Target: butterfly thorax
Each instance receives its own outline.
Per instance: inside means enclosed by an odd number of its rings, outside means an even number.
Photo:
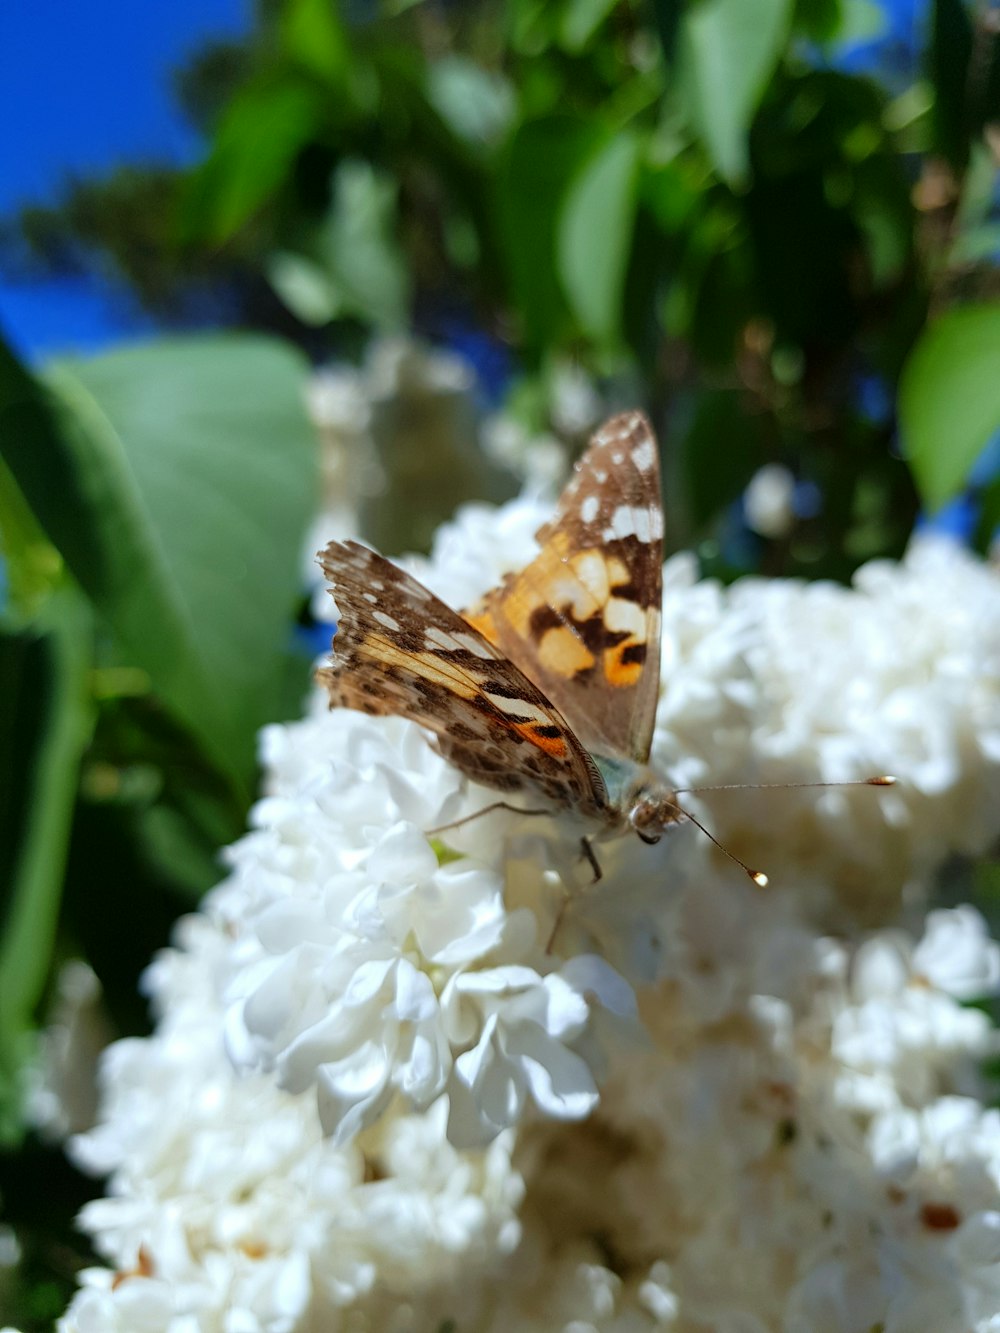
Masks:
[[[608,823],[617,830],[633,829],[644,842],[651,843],[658,842],[666,828],[684,818],[684,813],[677,803],[676,793],[649,767],[627,759],[595,756],[595,761],[607,788],[608,800]]]

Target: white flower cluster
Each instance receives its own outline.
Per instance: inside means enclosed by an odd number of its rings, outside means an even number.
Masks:
[[[323,710],[263,736],[268,790],[231,859],[232,873],[147,974],[159,1022],[153,1036],[109,1048],[100,1124],[72,1144],[78,1162],[109,1177],[108,1196],[87,1206],[81,1221],[108,1267],[87,1271],[60,1332],[229,1333],[504,1331],[794,1333],[1000,1333],[1000,1113],[987,1109],[983,1063],[999,1049],[990,1019],[968,1003],[1000,988],[1000,951],[972,907],[929,910],[929,890],[953,854],[982,852],[1000,827],[1000,579],[955,548],[922,544],[900,565],[865,568],[852,589],[753,580],[728,591],[695,581],[689,560],[666,567],[663,687],[653,759],[678,785],[833,780],[893,770],[897,789],[738,791],[683,798],[737,854],[768,871],[772,887],[760,890],[690,825],[648,848],[633,837],[598,846],[605,879],[591,887],[563,821],[493,814],[437,836],[426,832],[490,803],[493,793],[471,789],[408,722]],[[417,572],[448,601],[461,606],[529,553],[537,512],[521,504],[463,515]]]

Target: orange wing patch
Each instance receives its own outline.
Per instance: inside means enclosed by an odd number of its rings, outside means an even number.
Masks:
[[[604,818],[608,809],[605,785],[595,764],[548,698],[469,621],[460,617],[404,571],[359,544],[332,542],[320,556],[339,610],[332,663],[318,673],[334,704],[373,714],[406,717],[432,732],[441,753],[474,780],[503,791],[535,789],[555,808],[574,808],[591,817]]]
[[[563,758],[567,753],[567,746],[562,734],[556,727],[535,721],[512,724],[513,730],[553,758]]]
[[[541,688],[574,729],[577,738],[590,753],[647,763],[659,688],[659,654],[663,518],[656,444],[647,419],[634,411],[612,419],[598,431],[561,498],[554,519],[537,533],[540,549],[533,560],[487,596],[466,618],[499,650]]]

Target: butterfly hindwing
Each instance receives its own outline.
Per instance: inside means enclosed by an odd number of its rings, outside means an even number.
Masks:
[[[331,542],[319,558],[339,608],[332,663],[317,674],[330,693],[331,706],[344,706],[377,715],[395,715],[410,719],[435,734],[443,756],[474,780],[502,790],[535,789],[552,805],[595,816],[606,807],[604,784],[588,754],[544,694],[475,629],[403,570],[356,542]]]
[[[598,430],[562,495],[554,519],[537,533],[541,551],[524,570],[511,575],[465,617],[539,686],[568,720],[582,744],[593,753],[647,762],[651,742],[659,684],[663,520],[657,444],[647,417],[634,410],[611,419]]]

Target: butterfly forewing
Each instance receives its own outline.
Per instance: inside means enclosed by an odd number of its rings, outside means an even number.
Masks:
[[[330,696],[331,706],[344,706],[377,715],[395,715],[410,719],[434,733],[443,756],[474,780],[501,790],[534,789],[555,807],[578,809],[582,814],[598,817],[607,809],[604,784],[592,760],[546,696],[497,648],[413,578],[381,556],[354,542],[331,542],[319,557],[339,609],[332,664],[318,673]]]
[[[592,753],[648,761],[659,687],[663,520],[657,443],[646,416],[630,411],[611,419],[596,433],[561,498],[554,519],[537,533],[541,552],[524,570],[510,576],[466,617],[543,690],[568,721],[583,745]]]

